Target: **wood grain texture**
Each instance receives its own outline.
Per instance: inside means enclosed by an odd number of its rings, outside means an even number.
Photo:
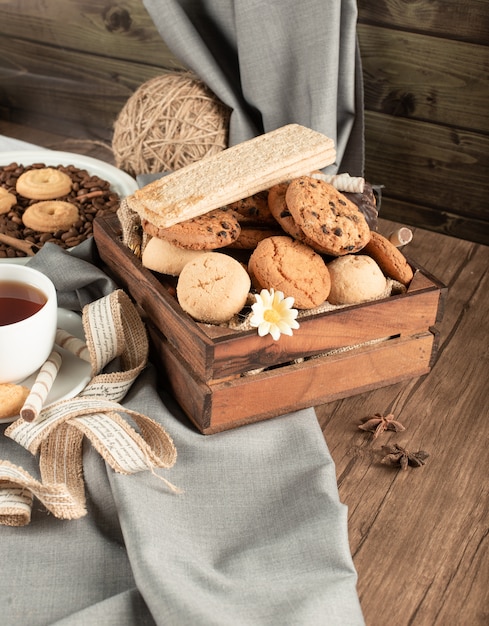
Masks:
[[[408,223],[412,226],[428,229],[448,235],[487,245],[489,225],[483,216],[472,216],[466,217],[447,210],[443,207],[429,206],[404,201],[386,194],[382,201],[382,214],[400,223]]]
[[[365,104],[367,109],[396,117],[404,117],[474,131],[489,132],[488,81],[489,49],[488,45],[478,45],[426,35],[360,24],[358,30],[361,47],[365,84]]]
[[[153,66],[107,57],[101,62],[99,57],[74,50],[63,50],[62,55],[58,48],[37,43],[1,37],[0,42],[0,78],[3,89],[3,106],[9,109],[9,120],[25,125],[31,120],[43,120],[46,128],[74,136],[84,135],[100,137],[111,142],[114,121],[127,100],[141,83],[163,73],[163,69]]]
[[[0,3],[0,34],[7,38],[22,41],[26,44],[33,41],[44,45],[43,51],[50,47],[56,50],[59,59],[71,51],[77,51],[99,57],[99,61],[112,58],[135,63],[149,64],[162,68],[182,68],[181,64],[172,54],[161,38],[143,4],[140,0],[130,0],[123,2],[101,2],[97,0],[29,0],[18,2],[9,1]]]
[[[489,176],[489,136],[440,125],[393,117],[373,112],[366,112],[366,176],[377,184],[384,184],[383,196],[449,213],[460,218],[489,221]],[[389,218],[387,201],[382,208],[382,215]],[[404,220],[410,224],[408,214]]]
[[[242,377],[235,385],[231,382],[214,385],[212,389],[212,413],[210,424],[213,432],[235,426],[241,422],[232,416],[239,417],[242,423],[279,415],[310,406],[391,384],[428,373],[434,337],[428,332],[414,338],[395,339],[338,355],[321,357],[249,377]]]
[[[487,199],[489,115],[485,103],[489,93],[488,54],[489,4],[484,0],[471,0],[467,2],[409,0],[362,0],[358,3],[359,13],[358,33],[364,73],[366,117],[366,177],[385,185],[382,216],[412,225],[416,225],[485,244],[489,243],[489,203]]]
[[[425,231],[415,231],[413,243],[409,245],[410,253],[448,284],[448,296],[441,331],[438,358],[431,372],[426,377],[317,408],[317,414],[336,464],[341,497],[349,507],[351,547],[359,574],[359,593],[367,624],[382,626],[393,623],[403,625],[486,624],[489,616],[487,585],[489,573],[489,496],[485,470],[489,465],[487,413],[489,409],[486,386],[489,375],[489,350],[486,315],[489,303],[488,248]],[[380,464],[380,447],[395,441],[411,450],[425,449],[430,455],[424,467],[403,472]],[[406,427],[406,432],[384,434],[378,442],[358,430],[359,419],[376,412],[392,412]]]
[[[58,0],[46,3],[40,0],[0,3],[0,115],[9,121],[75,137],[93,138],[111,144],[114,121],[127,100],[142,83],[169,70],[183,69],[182,65],[171,53],[161,38],[141,0],[110,4],[89,0]]]
[[[429,2],[425,0],[359,0],[358,5],[360,22],[391,27],[400,30],[421,33],[487,45],[487,34],[489,30],[489,13],[486,0],[471,0],[467,2],[460,2],[456,0],[433,0]]]

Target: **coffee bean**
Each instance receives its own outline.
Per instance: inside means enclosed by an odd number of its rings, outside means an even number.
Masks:
[[[108,212],[116,212],[119,207],[120,197],[110,189],[110,183],[95,175],[91,175],[85,170],[72,165],[64,166],[60,165],[56,168],[68,174],[72,180],[72,191],[61,199],[77,205],[79,212],[79,219],[69,230],[52,233],[38,232],[23,226],[22,215],[26,208],[37,201],[24,198],[16,193],[16,182],[20,175],[25,171],[47,167],[43,162],[25,166],[14,162],[0,168],[0,186],[15,194],[17,198],[17,202],[7,214],[0,215],[0,232],[23,240],[27,240],[41,247],[47,242],[54,243],[65,249],[75,246],[93,235],[93,221],[96,217]],[[22,252],[0,243],[0,258],[12,258],[26,256]],[[98,192],[92,197],[83,197],[94,192]]]

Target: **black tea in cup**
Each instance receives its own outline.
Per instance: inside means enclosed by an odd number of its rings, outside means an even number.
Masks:
[[[12,281],[0,281],[0,326],[4,326],[16,323],[28,318],[35,314],[43,307],[47,300],[46,295],[39,289],[31,285],[24,283]]]

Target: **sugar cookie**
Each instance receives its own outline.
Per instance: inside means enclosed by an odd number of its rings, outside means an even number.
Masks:
[[[328,263],[328,267],[331,279],[331,289],[327,300],[333,305],[349,305],[363,302],[378,298],[387,292],[387,280],[376,262],[371,257],[361,254],[357,255],[346,255],[339,257]]]
[[[151,270],[164,274],[174,276],[178,276],[186,264],[198,256],[205,253],[204,251],[190,250],[176,246],[170,242],[153,236],[146,245],[143,251],[141,260],[144,267]]]
[[[214,324],[220,324],[228,321],[243,308],[246,303],[251,284],[250,277],[242,265],[235,259],[225,254],[217,252],[207,252],[187,263],[180,274],[177,285],[177,298],[182,309],[198,321]]]

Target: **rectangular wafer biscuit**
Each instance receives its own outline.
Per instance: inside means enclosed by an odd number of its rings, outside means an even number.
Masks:
[[[308,173],[334,163],[336,153],[333,140],[318,132],[297,124],[290,124],[236,145],[180,169],[143,187],[127,198],[128,206],[140,216],[160,228],[166,228],[174,224],[187,220],[269,188],[273,185]]]

